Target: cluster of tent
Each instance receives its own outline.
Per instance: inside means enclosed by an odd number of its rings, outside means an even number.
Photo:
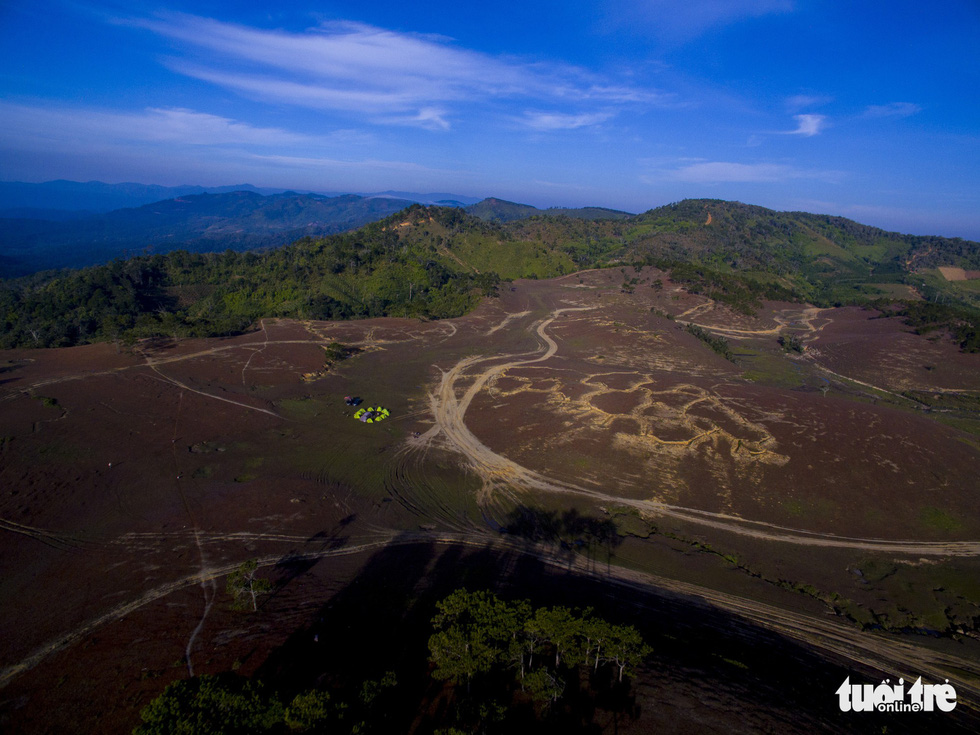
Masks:
[[[355,412],[354,418],[365,423],[377,423],[389,417],[390,413],[387,408],[377,407],[362,408]]]

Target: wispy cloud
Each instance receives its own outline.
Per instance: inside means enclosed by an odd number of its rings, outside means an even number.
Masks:
[[[811,137],[820,133],[825,125],[826,121],[826,117],[822,115],[810,114],[802,114],[793,116],[797,123],[797,129],[790,131],[785,131],[787,134],[807,137]]]
[[[314,138],[276,128],[255,127],[235,120],[182,108],[150,108],[134,112],[111,111],[89,108],[37,106],[0,102],[0,131],[4,131],[9,141],[14,137],[24,140],[56,140],[72,146],[82,142],[109,140],[201,146],[242,145],[275,146],[309,144]]]
[[[372,159],[354,159],[348,160],[326,157],[304,156],[295,156],[276,154],[249,154],[248,159],[252,161],[261,162],[289,168],[300,168],[347,171],[377,170],[381,171],[431,175],[432,176],[458,176],[460,172],[446,169],[438,169],[407,161]]]
[[[534,112],[530,111],[525,113],[524,117],[517,119],[519,123],[534,130],[543,131],[570,130],[597,125],[608,120],[614,115],[610,112],[579,114],[568,114],[552,112]]]
[[[797,112],[806,109],[822,106],[834,100],[830,96],[818,95],[799,94],[790,97],[786,99],[786,107],[791,112]]]
[[[660,181],[664,179],[686,183],[705,184],[734,183],[777,183],[800,179],[815,179],[833,183],[838,182],[843,176],[842,172],[799,169],[787,164],[766,162],[746,163],[715,161],[696,161],[679,165],[673,168],[659,170],[656,175],[644,177],[649,182],[655,180]]]
[[[431,130],[449,130],[451,126],[447,118],[447,114],[446,110],[436,107],[423,107],[415,114],[411,114],[400,116],[394,116],[377,119],[380,121],[392,124],[416,126]]]
[[[908,117],[916,114],[920,112],[922,108],[917,104],[905,102],[894,102],[884,105],[872,105],[867,107],[863,113],[863,117],[874,118],[899,117]]]
[[[312,188],[337,188],[369,190],[377,185],[379,175],[405,189],[418,185],[433,188],[451,181],[466,182],[466,171],[433,168],[413,161],[358,155],[366,149],[376,151],[377,145],[365,146],[373,137],[352,130],[338,130],[315,136],[299,134],[276,128],[254,126],[239,121],[180,108],[150,108],[138,111],[121,111],[63,106],[30,105],[0,101],[0,160],[15,161],[33,173],[17,173],[28,181],[34,176],[128,179],[138,172],[137,180],[167,183],[224,183],[249,179],[265,185]],[[438,111],[423,111],[433,124],[439,124]]]
[[[628,25],[653,35],[663,41],[677,43],[691,40],[713,29],[730,25],[752,18],[795,11],[796,3],[792,0],[687,0],[682,3],[670,0],[621,0],[611,3],[607,10],[611,24],[618,27]]]
[[[570,65],[527,61],[465,49],[440,36],[398,32],[358,23],[328,23],[301,33],[253,28],[190,15],[166,14],[150,19],[126,21],[183,44],[186,54],[165,61],[172,70],[263,100],[355,114],[380,123],[410,125],[446,130],[451,117],[446,105],[483,102],[503,98],[527,98],[555,104],[660,104],[669,99],[655,90],[634,86]]]

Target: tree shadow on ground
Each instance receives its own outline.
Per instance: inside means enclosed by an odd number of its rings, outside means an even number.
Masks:
[[[342,548],[348,544],[349,537],[342,534],[343,530],[357,519],[357,514],[352,514],[339,521],[333,529],[321,531],[310,537],[302,549],[285,554],[275,565],[274,570],[276,577],[275,588],[277,593],[283,589],[295,579],[308,572],[321,561],[321,555],[325,552]]]
[[[515,550],[426,541],[407,533],[371,556],[348,586],[323,603],[259,668],[255,675],[288,697],[313,688],[328,689],[338,701],[355,701],[362,683],[393,671],[398,683],[375,713],[374,732],[429,734],[452,725],[461,708],[491,706],[495,702],[465,697],[463,689],[432,678],[427,646],[437,603],[458,589],[488,590],[506,600],[528,599],[536,607],[561,605],[571,608],[592,608],[596,615],[619,624],[635,626],[655,651],[635,676],[632,688],[619,686],[608,674],[583,672],[580,683],[571,682],[567,702],[549,712],[521,699],[496,722],[487,721],[479,732],[516,734],[690,732],[880,732],[883,726],[900,731],[927,731],[935,726],[935,718],[901,719],[901,715],[875,714],[874,720],[840,712],[834,693],[846,676],[871,683],[883,673],[837,659],[829,660],[800,644],[712,606],[699,598],[602,579],[601,573],[581,574],[540,556]],[[507,532],[537,544],[581,527],[578,517],[522,511],[513,517]],[[959,709],[943,714],[946,731],[970,730],[975,722]],[[329,575],[329,568],[315,565],[305,573]]]
[[[574,508],[562,512],[545,510],[520,504],[512,510],[499,527],[499,532],[522,540],[529,544],[552,546],[557,555],[571,565],[577,555],[584,555],[589,563],[587,568],[594,569],[599,560],[603,559],[607,567],[611,564],[615,549],[624,542],[613,520],[584,515]]]

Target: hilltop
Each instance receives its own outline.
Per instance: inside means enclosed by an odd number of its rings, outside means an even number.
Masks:
[[[617,210],[598,207],[567,208],[555,207],[542,210],[531,205],[516,203],[491,197],[464,208],[467,213],[488,221],[500,223],[506,223],[536,217],[555,217],[562,216],[577,219],[604,220],[619,220],[633,217],[630,213]]]
[[[341,319],[374,316],[448,317],[461,315],[494,292],[501,280],[555,277],[588,268],[622,267],[624,289],[634,288],[626,266],[652,265],[669,270],[676,283],[749,314],[766,298],[829,305],[886,299],[930,303],[917,317],[924,323],[950,328],[964,346],[973,343],[980,299],[979,280],[948,281],[939,268],[957,268],[965,275],[980,270],[980,245],[965,240],[893,234],[841,218],[801,213],[783,213],[744,204],[714,200],[687,200],[623,219],[589,219],[560,216],[536,216],[503,224],[487,221],[457,208],[413,205],[352,232],[322,237],[305,237],[283,248],[248,253],[194,254],[181,250],[161,255],[147,255],[75,272],[42,275],[6,282],[0,293],[0,345],[52,346],[158,334],[212,336],[242,332],[259,318],[273,316],[307,319]],[[240,204],[246,220],[279,232],[278,238],[309,211],[292,196],[264,198],[259,213],[251,205],[259,195],[240,192],[227,195],[206,195],[152,205],[164,220],[171,211],[184,216],[218,196],[228,203],[229,220]],[[303,201],[334,212],[391,205],[393,200],[319,199],[304,195]],[[221,225],[212,223],[212,232],[223,233]]]

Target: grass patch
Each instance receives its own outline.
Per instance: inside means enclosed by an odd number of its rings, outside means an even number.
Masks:
[[[897,564],[879,559],[868,559],[856,567],[861,572],[863,579],[870,583],[876,583],[896,574],[899,568]]]
[[[921,510],[919,518],[921,523],[927,528],[934,531],[953,532],[960,530],[963,524],[956,518],[946,511],[933,507],[926,507]]]
[[[803,503],[798,500],[790,500],[783,502],[783,509],[789,514],[795,517],[801,517],[805,515],[806,509]]]
[[[742,374],[742,378],[751,382],[789,389],[801,388],[809,383],[802,367],[782,354],[774,354],[766,352],[757,352],[745,349],[739,349],[739,360],[741,365],[746,367]]]
[[[838,511],[838,505],[829,499],[814,497],[816,498],[789,498],[781,501],[780,507],[787,515],[793,518],[826,519],[832,519]]]
[[[318,417],[326,408],[325,401],[307,397],[292,399],[284,399],[275,403],[278,409],[292,419],[298,420],[311,419]],[[344,406],[340,401],[340,408]]]

